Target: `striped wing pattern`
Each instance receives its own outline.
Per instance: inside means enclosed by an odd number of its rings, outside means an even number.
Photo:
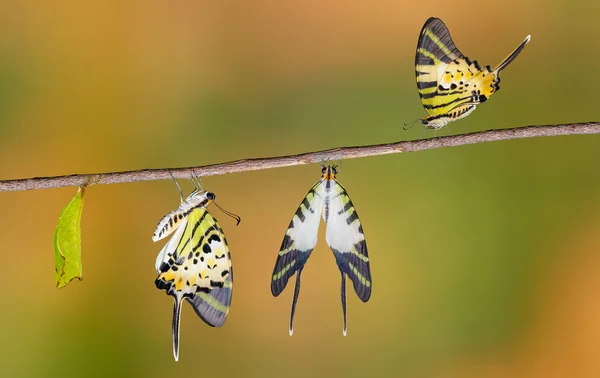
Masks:
[[[418,91],[423,105],[429,115],[423,119],[434,128],[440,128],[448,122],[465,117],[475,109],[475,105],[485,102],[489,97],[499,89],[499,72],[515,59],[529,41],[529,36],[496,68],[492,70],[489,65],[483,67],[476,61],[472,61],[460,52],[453,42],[448,29],[440,19],[433,17],[427,20],[421,31],[418,41],[415,62],[415,69]]]
[[[350,278],[357,296],[364,302],[368,301],[371,295],[371,274],[366,242],[362,226],[355,208],[346,191],[335,179],[332,184],[331,196],[325,211],[327,225],[326,236],[327,243],[333,252],[342,276],[341,285],[341,297],[344,323],[343,332],[346,336],[346,276]]]
[[[178,229],[181,224],[187,219],[188,212],[180,208],[164,216],[159,223],[153,235],[153,241],[155,242],[160,240],[166,237]]]
[[[337,263],[343,274],[347,274],[352,281],[356,293],[361,300],[365,303],[370,298],[371,292],[371,277],[369,261],[366,242],[362,226],[355,208],[346,191],[337,181],[334,190],[337,192],[330,201],[328,214],[326,236],[327,243],[333,251]]]
[[[302,270],[317,242],[317,236],[321,215],[327,224],[326,235],[327,243],[333,252],[342,277],[341,288],[341,297],[344,319],[344,336],[346,332],[346,296],[345,291],[346,275],[352,280],[355,291],[361,300],[365,303],[371,296],[371,275],[366,243],[362,227],[355,209],[346,191],[335,179],[335,170],[328,166],[320,181],[313,186],[296,211],[285,235],[280,249],[272,276],[271,289],[274,296],[278,296],[285,288],[290,278],[296,273],[296,281],[292,303],[289,328],[290,336],[293,332],[293,321],[300,288],[300,277]]]
[[[319,192],[322,180],[311,188],[301,203],[294,215],[289,225],[285,235],[274,267],[271,284],[271,291],[274,296],[278,296],[285,288],[290,277],[296,274],[296,281],[292,306],[289,329],[290,335],[293,333],[293,320],[300,287],[300,276],[303,268],[317,242],[317,236],[323,204],[322,196]]]
[[[155,282],[157,288],[164,290],[175,299],[173,324],[174,354],[177,361],[179,346],[179,322],[182,299],[186,299],[193,307],[195,311],[201,319],[211,326],[222,326],[228,313],[231,300],[233,279],[230,252],[224,233],[217,221],[204,206],[200,206],[191,210],[181,223],[173,236],[162,250],[157,261],[157,271],[159,275]]]

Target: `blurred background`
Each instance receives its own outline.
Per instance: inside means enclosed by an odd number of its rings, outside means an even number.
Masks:
[[[183,310],[180,363],[173,362],[171,339],[172,299],[154,287],[154,260],[162,245],[150,239],[159,218],[179,205],[179,194],[171,181],[95,186],[87,190],[82,222],[84,280],[57,291],[54,283],[52,237],[59,213],[76,192],[76,188],[0,193],[3,281],[0,297],[0,362],[4,377],[159,376],[184,374],[271,377],[371,376],[418,377],[599,377],[600,367],[600,136],[574,136],[500,142],[344,161],[339,180],[346,187],[360,215],[369,246],[374,287],[371,299],[366,305],[348,291],[348,336],[343,338],[338,271],[321,229],[319,242],[304,272],[293,338],[287,330],[293,288],[274,299],[270,292],[270,277],[283,235],[297,206],[321,172],[315,165],[204,178],[205,187],[215,192],[221,205],[243,217],[240,225],[213,208],[229,239],[235,272],[234,295],[229,318],[221,330],[207,327],[186,304]],[[421,125],[404,132],[401,124],[426,115],[416,91],[413,63],[418,33],[428,16],[443,18],[461,52],[483,64],[496,65],[530,33],[533,41],[502,75],[501,91],[467,118],[449,125],[453,134],[510,127],[600,120],[598,101],[600,54],[598,48],[600,3],[588,1],[505,1],[499,6],[471,0],[415,2],[389,1],[238,1],[221,3],[184,1],[55,2],[3,0],[0,6],[0,179],[200,165],[252,157],[261,157],[420,138]]]

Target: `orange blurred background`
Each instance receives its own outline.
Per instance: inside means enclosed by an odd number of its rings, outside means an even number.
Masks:
[[[348,291],[348,336],[343,338],[338,271],[321,230],[319,243],[305,269],[292,338],[287,330],[292,288],[273,299],[269,282],[280,242],[296,208],[321,171],[316,165],[204,178],[204,186],[217,194],[220,205],[242,216],[241,226],[212,208],[228,237],[235,269],[234,296],[227,323],[220,330],[206,326],[186,304],[183,310],[180,363],[173,362],[171,343],[172,299],[154,287],[154,260],[162,245],[150,241],[157,221],[180,203],[172,181],[90,187],[86,194],[82,225],[84,279],[58,291],[54,285],[52,237],[59,213],[77,190],[70,188],[0,194],[4,289],[0,298],[0,360],[5,377],[138,376],[179,375],[285,377],[325,376],[464,377],[600,377],[600,135],[510,141],[344,161],[340,179],[358,209],[368,242],[374,283],[372,299],[364,305]],[[453,134],[526,125],[600,120],[598,101],[600,54],[598,48],[600,3],[587,1],[422,2],[380,1],[262,1],[228,3],[135,1],[84,3],[80,2],[4,1],[0,4],[0,179],[212,164],[246,157],[261,157],[419,138],[421,126],[403,132],[401,124],[425,115],[416,90],[413,65],[417,35],[428,16],[445,20],[459,49],[482,64],[497,64],[530,33],[533,41],[502,76],[501,91],[468,118],[449,125]]]

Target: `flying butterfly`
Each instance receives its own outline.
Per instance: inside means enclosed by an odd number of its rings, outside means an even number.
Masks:
[[[284,290],[290,278],[296,273],[296,280],[293,297],[289,327],[289,334],[293,335],[293,324],[295,309],[299,294],[301,273],[312,251],[316,247],[318,230],[321,216],[327,224],[326,233],[326,241],[333,252],[336,262],[341,273],[341,299],[343,314],[343,334],[346,335],[346,275],[351,279],[355,292],[363,302],[367,302],[371,295],[372,284],[369,260],[365,238],[362,227],[355,208],[346,191],[336,179],[337,166],[323,166],[321,179],[311,188],[295,213],[284,237],[275,265],[272,277],[271,288],[272,294],[276,297]]]
[[[184,202],[181,190],[181,202],[178,208],[162,218],[157,227],[152,238],[155,242],[175,233],[158,254],[155,265],[158,276],[155,282],[157,288],[165,290],[167,294],[174,297],[174,305],[172,327],[173,351],[176,362],[179,357],[179,333],[182,299],[187,300],[201,319],[210,326],[221,327],[224,323],[231,303],[233,274],[229,247],[223,231],[218,222],[208,210],[208,206],[216,199],[214,193],[202,190],[194,183],[195,189]],[[223,210],[226,214],[236,218],[238,225],[240,218]]]
[[[485,102],[492,94],[499,90],[500,72],[510,64],[520,53],[530,40],[530,35],[505,59],[496,68],[491,69],[489,65],[483,67],[476,61],[472,61],[461,53],[453,42],[448,29],[440,19],[431,17],[427,20],[422,29],[418,41],[415,60],[416,83],[422,103],[429,115],[420,120],[427,128],[440,129],[448,123],[468,116],[478,104]]]

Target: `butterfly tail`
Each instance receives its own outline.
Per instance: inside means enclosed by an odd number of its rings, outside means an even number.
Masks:
[[[296,280],[292,304],[290,318],[289,331],[289,335],[292,336],[293,334],[293,323],[295,312],[297,302],[299,294],[300,288],[300,278],[302,270],[303,269],[299,269],[296,275]]]
[[[503,62],[499,64],[497,68],[494,71],[498,73],[511,63],[521,52],[524,49],[525,45],[529,43],[531,37],[529,34],[522,43],[506,58],[505,58]]]
[[[173,348],[173,350],[175,361],[178,361],[179,355],[179,344],[180,328],[181,306],[182,301],[180,297],[176,297],[174,301],[173,317],[172,324]]]
[[[346,275],[342,270],[341,275],[342,275],[341,286],[341,300],[343,312],[343,335],[346,336],[347,332],[346,310]]]

